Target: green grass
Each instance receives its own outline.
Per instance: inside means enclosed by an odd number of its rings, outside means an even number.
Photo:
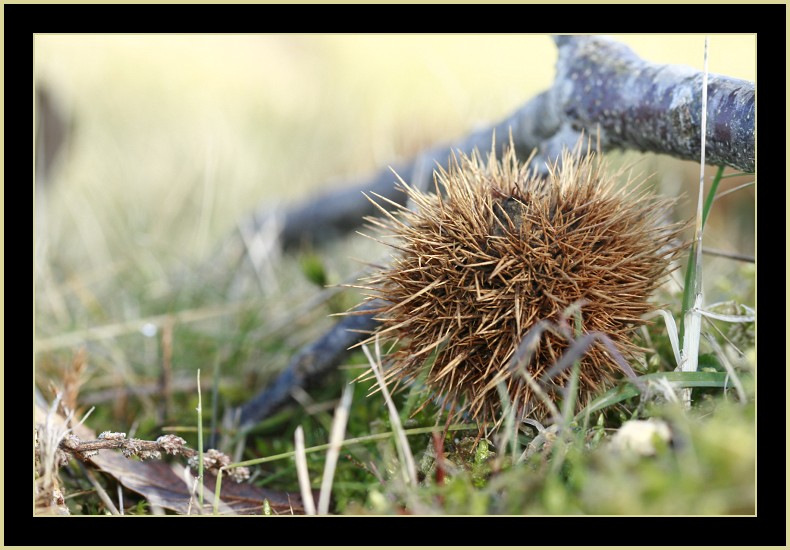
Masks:
[[[136,431],[136,438],[156,439],[164,426],[187,426],[179,434],[198,449],[196,372],[202,371],[202,426],[219,426],[221,450],[233,455],[240,435],[223,427],[223,415],[271,381],[296,351],[332,324],[329,314],[349,308],[362,298],[350,289],[305,309],[327,284],[342,284],[361,266],[350,258],[379,260],[382,248],[356,235],[324,247],[284,256],[275,264],[272,286],[263,293],[252,273],[224,273],[209,282],[199,276],[198,266],[254,204],[307,198],[336,177],[359,176],[431,144],[463,134],[479,123],[493,122],[551,83],[554,54],[549,39],[509,37],[500,41],[456,37],[411,43],[404,54],[394,36],[372,49],[346,37],[289,41],[284,38],[218,40],[198,47],[196,57],[161,37],[147,44],[113,39],[105,48],[51,36],[36,55],[37,73],[58,91],[75,116],[74,139],[48,195],[38,196],[35,233],[35,383],[48,399],[67,381],[74,356],[82,346],[87,350],[87,369],[79,376],[78,417],[91,406],[97,407],[87,422],[93,430]],[[477,440],[477,428],[450,430],[442,442],[444,478],[439,483],[434,426],[444,427],[447,416],[432,404],[413,415],[426,397],[418,384],[392,396],[417,466],[417,486],[401,482],[401,460],[387,407],[379,393],[368,396],[369,384],[355,384],[345,439],[334,476],[331,511],[340,514],[448,513],[453,514],[752,514],[754,510],[755,435],[754,374],[756,368],[755,325],[703,320],[703,328],[723,348],[744,386],[748,401],[742,405],[726,378],[720,355],[703,340],[698,375],[668,377],[708,385],[692,389],[692,410],[682,411],[666,400],[655,380],[676,367],[665,324],[658,320],[648,327],[643,371],[652,393],[639,395],[628,384],[604,396],[606,406],[581,416],[565,415],[566,424],[559,434],[528,426]],[[368,367],[361,352],[302,399],[253,427],[234,459],[253,463],[254,482],[268,489],[300,493],[293,456],[295,428],[303,426],[311,488],[320,489],[334,408],[345,386]],[[706,205],[705,246],[754,253],[754,190],[751,186],[712,202],[709,197],[727,192],[710,189]],[[729,300],[755,307],[755,266],[707,256],[703,258],[706,304]],[[654,458],[615,454],[608,444],[614,431],[631,418],[664,418],[677,436],[671,446],[659,446]],[[692,195],[698,180],[698,165],[648,155],[644,161],[659,193]],[[85,478],[73,468],[60,473],[71,513],[102,514],[106,510]],[[656,296],[675,319],[682,319],[685,286],[678,271]],[[125,513],[152,513],[144,500],[125,492]],[[166,363],[172,374],[169,402],[155,392]],[[513,70],[525,49],[535,52],[534,73]],[[720,175],[717,185],[731,190],[752,177]],[[682,198],[676,219],[688,219],[697,205]],[[96,474],[114,498],[114,480]],[[227,289],[237,276],[246,282],[234,293]],[[140,64],[150,67],[148,79],[138,74]],[[172,339],[162,338],[171,322]]]

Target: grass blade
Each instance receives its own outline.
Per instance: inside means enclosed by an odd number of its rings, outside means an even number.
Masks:
[[[645,384],[651,380],[665,379],[669,382],[681,388],[694,388],[698,387],[723,388],[727,385],[728,374],[721,372],[660,372],[641,376],[637,379]],[[630,381],[626,381],[625,383],[608,391],[598,398],[589,403],[585,408],[576,415],[577,420],[583,419],[585,415],[595,412],[636,396],[640,393],[638,387]]]
[[[376,361],[372,356],[367,346],[363,344],[362,348],[367,358],[376,377],[383,397],[387,405],[393,430],[397,436],[396,441],[399,454],[404,467],[404,476],[406,481],[413,486],[417,486],[417,473],[416,464],[413,457],[405,434],[400,421],[400,417],[388,390],[383,375],[381,367],[381,360],[378,336],[375,341],[376,347]]]
[[[329,448],[327,452],[325,467],[319,496],[318,511],[318,515],[327,515],[328,511],[331,491],[334,474],[338,458],[346,428],[351,403],[353,395],[353,385],[347,384],[343,392],[340,403],[335,412],[330,435]]]
[[[297,473],[301,494],[306,515],[315,515],[316,511],[315,504],[310,487],[309,475],[307,466],[304,442],[304,432],[301,425],[296,428],[295,435],[295,451],[294,453],[296,464]]]
[[[702,307],[702,242],[704,225],[710,205],[713,201],[715,193],[710,195],[707,201],[703,202],[707,131],[707,98],[708,76],[708,38],[706,35],[704,46],[704,65],[702,79],[701,123],[701,149],[699,190],[694,241],[688,265],[693,265],[693,277],[687,277],[683,300],[683,311],[681,317],[682,344],[681,363],[677,366],[678,370],[686,372],[695,372],[698,366],[698,362],[701,326],[701,316],[699,312]],[[689,407],[691,396],[690,390],[683,390],[683,401],[685,406]],[[724,171],[720,167],[718,176]],[[719,186],[716,180],[715,187]]]
[[[200,382],[200,369],[197,369],[197,382],[198,404],[197,408],[198,432],[198,451],[199,455],[198,468],[199,490],[199,507],[202,514],[204,501],[204,483],[203,485],[204,476],[203,436],[202,407],[202,400]]]
[[[706,222],[716,195],[720,182],[723,176],[725,166],[719,166],[716,175],[715,175],[710,189],[707,196],[703,209],[703,214],[702,221],[703,229]]]
[[[478,430],[478,426],[475,422],[470,424],[453,424],[446,428],[439,426],[434,426],[404,429],[403,434],[407,436],[414,435],[420,435],[445,431],[449,432]],[[258,458],[231,464],[225,467],[229,469],[236,467],[251,466],[274,461],[293,457],[296,454],[294,450],[266,457]],[[378,441],[389,439],[395,435],[395,432],[389,431],[362,436],[345,440],[342,442],[342,446],[347,446]],[[325,451],[330,448],[330,444],[323,444],[304,449],[305,453],[309,453]]]

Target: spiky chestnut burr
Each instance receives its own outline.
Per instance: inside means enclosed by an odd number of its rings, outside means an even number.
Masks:
[[[482,422],[498,420],[503,403],[496,386],[503,381],[519,417],[545,418],[549,409],[510,362],[528,332],[542,321],[555,329],[542,331],[525,368],[534,381],[540,380],[557,363],[575,336],[594,333],[605,334],[624,358],[632,357],[639,348],[633,342],[635,328],[644,324],[643,315],[656,309],[649,297],[666,276],[680,247],[676,243],[682,224],[663,224],[674,201],[651,196],[642,179],[618,185],[623,172],[609,174],[604,160],[579,146],[550,168],[548,177],[542,180],[528,170],[528,163],[519,163],[511,146],[499,162],[493,150],[485,164],[478,154],[453,159],[448,170],[436,173],[437,194],[426,194],[400,181],[414,208],[398,207],[394,214],[380,208],[385,217],[368,219],[382,238],[395,237],[390,245],[397,251],[389,267],[381,269],[363,284],[369,301],[380,300],[383,305],[374,310],[380,326],[367,342],[397,343],[387,357],[385,380],[395,386],[416,378],[427,369],[425,385],[444,407]],[[596,340],[580,359],[578,408],[623,375],[621,368],[601,340]],[[555,401],[571,375],[568,368],[542,383],[549,398]],[[574,305],[581,308],[580,322],[569,329],[564,314]]]

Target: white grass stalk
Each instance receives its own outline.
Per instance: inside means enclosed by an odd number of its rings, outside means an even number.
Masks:
[[[191,475],[189,466],[185,466],[183,472],[183,479],[186,485],[190,496],[188,501],[187,516],[191,515],[192,509],[195,499],[195,495],[197,491],[197,485],[200,479],[195,478]]]
[[[756,317],[752,314],[748,315],[732,315],[720,314],[704,310],[700,310],[699,314],[708,318],[714,319],[731,323],[749,323],[754,322]]]
[[[695,232],[695,256],[693,260],[695,264],[693,287],[693,305],[686,314],[685,324],[684,345],[682,360],[679,366],[680,370],[686,372],[693,372],[697,371],[701,326],[702,292],[702,250],[704,193],[707,114],[708,53],[708,37],[706,36],[704,46],[704,62],[702,86],[701,119],[701,152],[699,190]],[[683,401],[686,406],[690,406],[691,391],[687,387],[683,393]]]
[[[400,421],[400,416],[393,402],[382,373],[380,347],[379,340],[377,335],[375,341],[376,360],[374,359],[366,345],[362,346],[363,351],[368,359],[388,408],[392,427],[397,437],[396,438],[397,447],[403,467],[403,474],[406,482],[413,486],[417,486],[416,465],[413,456],[409,447],[407,438]]]
[[[64,411],[68,414],[62,423],[58,422],[58,415],[57,410],[61,403],[63,396],[62,392],[58,392],[48,409],[44,420],[44,424],[37,429],[37,435],[42,471],[42,475],[37,481],[39,488],[50,492],[54,487],[54,481],[58,469],[57,460],[58,449],[61,441],[72,429],[67,428],[73,416],[74,411]],[[43,409],[45,405],[43,398],[36,389],[36,398],[42,400],[38,405]],[[82,423],[93,410],[92,407],[78,424]],[[35,502],[34,500],[34,513],[36,513]]]
[[[95,408],[93,405],[83,416],[80,420],[75,427],[75,428],[84,424],[88,417],[94,412]],[[70,417],[71,417],[71,413],[70,412],[68,419],[67,417],[67,422]]]
[[[679,346],[678,333],[678,329],[673,317],[667,310],[660,309],[644,316],[645,319],[649,319],[656,316],[661,315],[665,322],[668,335],[675,358],[675,364],[679,366],[681,363],[681,354]]]
[[[198,404],[197,408],[198,434],[198,451],[199,455],[198,466],[199,494],[198,501],[201,512],[203,512],[204,498],[204,487],[203,483],[204,477],[203,437],[202,412],[202,399],[200,381],[200,369],[197,369],[197,384]]]
[[[340,403],[335,412],[330,435],[330,446],[327,452],[323,477],[319,496],[318,509],[318,515],[324,515],[328,514],[329,505],[333,479],[340,451],[345,433],[351,403],[353,395],[353,384],[348,384],[344,389]]]
[[[298,479],[304,508],[306,515],[316,515],[316,510],[315,503],[311,491],[304,442],[304,433],[301,425],[295,430],[295,459]]]
[[[747,402],[747,396],[738,376],[737,375],[733,366],[726,355],[723,349],[716,340],[715,338],[708,336],[707,339],[720,359],[724,367],[736,390],[736,392],[741,403],[744,404]]]
[[[730,194],[751,186],[755,185],[755,181],[751,181],[737,186],[722,192],[718,193],[714,198],[714,202],[723,197]],[[723,176],[722,179],[723,179],[729,176]]]
[[[205,508],[196,505],[196,498],[198,494],[198,488],[201,481],[198,477],[193,476],[189,465],[185,465],[182,470],[181,466],[172,465],[172,470],[176,476],[184,482],[189,498],[186,515],[192,515],[193,505],[197,514],[203,514],[206,512]],[[213,506],[213,514],[233,514],[233,509],[218,498],[221,490],[221,470],[218,474],[218,484],[215,488],[215,494]],[[210,489],[203,484],[202,489],[210,492]],[[151,502],[152,506],[155,503]]]
[[[103,487],[101,485],[90,470],[88,470],[82,462],[78,461],[79,467],[86,478],[93,487],[97,495],[104,505],[105,505],[112,515],[121,515],[118,509]]]

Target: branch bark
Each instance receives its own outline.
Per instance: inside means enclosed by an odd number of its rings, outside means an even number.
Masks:
[[[559,51],[556,80],[552,88],[552,105],[560,111],[559,116],[577,129],[585,128],[592,132],[599,124],[605,149],[623,148],[660,153],[687,160],[699,160],[701,140],[701,103],[702,73],[686,66],[653,64],[644,61],[625,45],[599,37],[560,36],[555,38]],[[720,75],[709,74],[706,141],[706,163],[713,165],[728,165],[747,172],[754,172],[755,152],[755,92],[753,83]]]
[[[283,249],[292,249],[308,243],[318,243],[357,228],[364,216],[376,214],[374,209],[360,191],[373,191],[403,205],[405,196],[395,191],[393,170],[412,185],[424,188],[430,183],[436,164],[446,167],[451,152],[460,150],[469,155],[473,149],[488,150],[493,132],[502,143],[512,134],[518,153],[525,157],[535,148],[539,152],[534,161],[534,168],[545,171],[545,162],[556,159],[564,146],[573,147],[582,131],[594,136],[600,127],[603,150],[622,148],[669,155],[679,159],[699,160],[702,73],[690,67],[651,63],[641,59],[627,46],[605,37],[587,36],[559,36],[555,38],[559,53],[556,78],[551,88],[536,96],[498,124],[474,132],[455,142],[430,149],[409,162],[396,163],[379,171],[369,178],[349,183],[341,189],[329,191],[286,210],[281,224],[280,241]],[[709,77],[708,92],[706,159],[710,165],[726,165],[748,172],[754,171],[755,153],[755,88],[752,82],[711,73]],[[272,214],[265,205],[241,224],[256,232]]]
[[[591,36],[559,36],[554,38],[559,51],[556,78],[551,88],[536,96],[498,124],[472,133],[455,143],[431,148],[412,161],[393,165],[392,169],[413,186],[427,189],[437,164],[446,168],[451,152],[460,150],[468,155],[475,149],[483,151],[490,147],[493,132],[502,144],[512,135],[519,156],[525,158],[533,149],[538,151],[532,167],[545,174],[547,163],[558,158],[563,148],[575,145],[582,131],[589,135],[600,133],[602,150],[628,149],[669,155],[681,159],[698,160],[701,142],[701,99],[702,73],[686,66],[656,64],[642,60],[628,47],[608,38]],[[307,243],[318,243],[357,227],[365,216],[376,215],[374,208],[361,192],[372,191],[402,205],[407,197],[395,189],[393,171],[387,167],[368,179],[356,182],[339,191],[332,191],[286,211],[281,221],[279,238],[283,250],[293,249]],[[755,90],[752,82],[711,74],[708,78],[706,159],[709,164],[726,165],[751,173],[755,166]],[[347,349],[362,340],[378,324],[369,313],[344,318],[317,341],[305,347],[272,385],[241,407],[241,423],[247,426],[263,418],[289,399],[291,389],[333,370],[348,354]],[[240,232],[257,231],[276,214],[264,207],[241,223]],[[245,253],[237,237],[226,241],[222,254],[234,254],[236,266]],[[227,259],[211,263],[229,266]]]
[[[291,399],[291,392],[294,387],[301,387],[333,370],[350,354],[349,349],[367,336],[367,332],[373,329],[377,324],[372,314],[365,314],[365,310],[374,309],[382,305],[374,301],[368,304],[356,315],[345,317],[314,342],[306,346],[294,356],[287,367],[270,386],[264,389],[240,408],[240,428],[246,428],[266,417]]]

